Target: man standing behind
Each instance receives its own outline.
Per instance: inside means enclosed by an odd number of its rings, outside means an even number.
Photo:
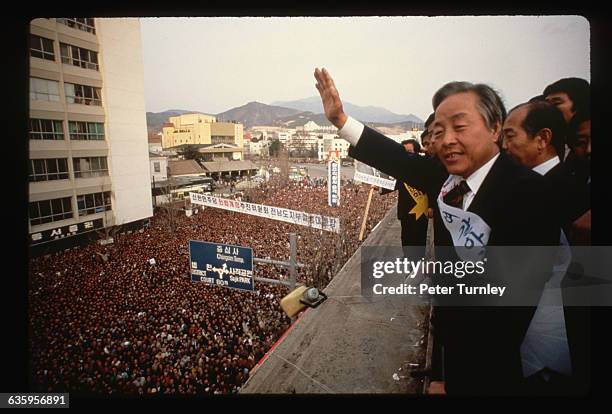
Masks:
[[[548,190],[542,177],[500,153],[498,142],[506,112],[500,97],[487,85],[464,82],[451,82],[438,89],[432,100],[435,113],[433,136],[435,151],[441,162],[402,151],[401,145],[346,115],[333,80],[327,71],[316,69],[314,74],[327,118],[339,129],[339,135],[355,147],[355,157],[400,180],[408,181],[416,187],[438,194],[434,209],[435,245],[443,246],[467,247],[469,242],[474,246],[514,246],[557,245],[559,240],[559,226],[550,216],[551,207]],[[448,307],[435,308],[434,335],[444,348],[445,389],[448,394],[499,394],[511,395],[524,392],[520,355],[520,346],[536,306],[491,307],[482,306]],[[470,223],[473,230],[468,235],[442,218],[441,211],[449,212]],[[531,274],[527,277],[524,269],[517,269],[518,281],[531,284],[532,292],[540,292],[545,282]]]
[[[434,119],[435,113],[431,113],[424,124],[424,130],[421,136],[421,140],[423,149],[426,155],[430,157],[435,157],[435,155],[432,140],[432,124]]]
[[[572,122],[572,118],[578,113],[586,113],[590,112],[590,85],[586,80],[579,78],[571,77],[573,78],[563,78],[547,86],[544,90],[542,95],[546,101],[557,107],[562,113],[566,123],[568,125]],[[566,146],[565,153],[561,158],[562,162],[568,156],[570,148]]]
[[[566,123],[569,123],[574,115],[579,111],[590,111],[590,85],[586,80],[579,78],[563,78],[549,85],[544,89],[543,94],[546,101],[556,106],[562,113]]]
[[[530,382],[545,393],[565,394],[573,392],[584,392],[583,388],[586,383],[585,374],[588,364],[586,352],[588,348],[588,312],[583,309],[564,307],[561,293],[562,279],[571,260],[571,255],[568,248],[557,266],[557,272],[547,284],[548,289],[545,293],[549,306],[540,307],[533,320],[522,347],[525,374]],[[561,164],[559,155],[563,153],[567,129],[563,116],[558,108],[546,102],[533,102],[519,105],[510,111],[503,127],[504,137],[503,147],[510,156],[547,178],[553,187],[561,228],[561,244],[567,246],[568,242],[566,236],[572,222],[589,210],[590,202],[586,186],[578,181],[564,163]],[[554,337],[549,334],[556,331]]]
[[[580,183],[585,183],[587,189],[590,195],[590,177],[591,145],[591,126],[590,113],[585,110],[577,112],[573,117],[569,125],[568,144],[571,150],[566,160],[569,169],[572,173],[573,177]],[[571,244],[582,245],[591,245],[591,212],[590,209],[574,222],[568,235]]]
[[[428,218],[427,214],[428,204],[428,198],[427,194],[409,185],[409,183],[396,180],[396,184],[395,188],[398,192],[397,217],[401,224],[401,240],[402,246],[425,246]],[[407,152],[419,154],[421,148],[415,139],[408,139],[400,142]],[[386,189],[381,189],[381,194],[386,194],[393,191]],[[349,147],[349,155],[351,154],[354,147]]]
[[[571,224],[590,208],[590,200],[586,186],[579,183],[572,173],[561,160],[563,156],[567,130],[563,117],[559,109],[546,102],[533,102],[519,105],[511,110],[504,125],[503,149],[515,160],[538,173],[548,178],[552,185],[556,200],[555,205],[561,221],[560,224],[566,235],[569,234]]]
[[[587,111],[579,111],[573,117],[569,125],[568,138],[567,143],[571,151],[568,156],[567,161],[572,164],[572,169],[575,173],[576,178],[581,181],[590,185],[591,140],[591,124],[590,113]]]

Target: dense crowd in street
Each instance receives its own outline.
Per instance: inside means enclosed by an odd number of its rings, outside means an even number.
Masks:
[[[254,292],[241,291],[192,282],[189,273],[188,240],[194,240],[241,245],[253,248],[254,257],[288,260],[289,254],[289,232],[298,233],[298,261],[307,265],[298,271],[298,282],[323,289],[360,244],[358,238],[370,185],[343,183],[340,207],[328,207],[325,182],[304,181],[280,185],[273,180],[246,194],[253,202],[341,218],[341,233],[337,234],[258,217],[211,208],[203,208],[191,217],[181,216],[176,219],[174,232],[169,229],[162,214],[156,213],[147,229],[129,234],[114,234],[114,243],[106,245],[95,244],[31,259],[29,273],[29,338],[32,384],[35,391],[107,394],[236,394],[248,378],[250,371],[290,325],[291,321],[281,310],[279,302],[289,291],[287,287],[255,282]],[[395,196],[381,196],[374,191],[365,237],[395,203]],[[255,275],[275,279],[288,278],[288,270],[274,266],[255,264]]]

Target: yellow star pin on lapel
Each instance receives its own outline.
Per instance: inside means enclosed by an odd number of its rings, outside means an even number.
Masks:
[[[421,215],[425,214],[428,208],[428,199],[427,195],[420,191],[409,186],[405,183],[403,183],[406,189],[415,202],[416,203],[409,213],[410,214],[415,214],[415,220],[419,220]]]

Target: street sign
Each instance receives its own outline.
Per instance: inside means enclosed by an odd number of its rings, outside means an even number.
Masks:
[[[244,290],[254,290],[253,277],[253,256],[252,249],[247,247],[198,241],[189,240],[190,272],[192,281],[197,282],[204,282],[208,284]]]

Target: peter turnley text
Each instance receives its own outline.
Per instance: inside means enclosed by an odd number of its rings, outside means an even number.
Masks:
[[[406,284],[402,284],[398,286],[384,286],[381,284],[375,284],[373,287],[373,294],[378,295],[453,295],[457,294],[462,295],[490,295],[503,296],[506,287],[493,286],[489,284],[485,286],[468,286],[465,284],[458,284],[454,286],[445,286],[435,285],[431,286],[427,284],[422,283],[417,286]]]

